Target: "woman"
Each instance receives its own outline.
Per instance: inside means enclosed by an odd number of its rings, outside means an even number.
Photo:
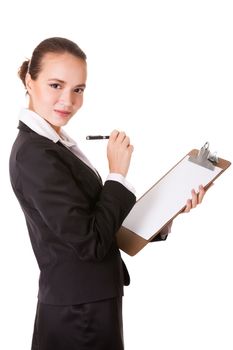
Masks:
[[[12,149],[10,160],[10,173],[12,186],[24,213],[32,245],[40,270],[38,301],[32,343],[32,350],[82,350],[86,349],[117,350],[123,349],[122,315],[122,305],[123,285],[129,285],[129,276],[116,243],[116,234],[125,218],[135,203],[135,197],[131,185],[127,183],[126,178],[133,150],[129,137],[123,132],[113,131],[110,136],[107,148],[107,154],[109,166],[109,175],[104,185],[96,171],[74,141],[62,129],[82,106],[87,74],[86,55],[75,43],[67,39],[54,37],[44,40],[35,49],[30,60],[23,63],[19,71],[19,75],[25,86],[29,99],[29,106],[20,113],[19,132]],[[204,195],[204,189],[200,188],[199,194],[192,192],[192,199],[187,202],[186,212],[201,202]],[[161,239],[166,238],[166,232],[161,232]]]

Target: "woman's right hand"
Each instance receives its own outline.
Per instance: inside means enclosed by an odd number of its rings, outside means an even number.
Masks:
[[[107,148],[107,154],[109,165],[109,169],[110,173],[118,173],[124,176],[124,178],[127,174],[129,168],[131,157],[133,151],[133,147],[134,146],[130,145],[130,141],[129,137],[124,133],[126,132],[120,132],[116,130],[114,130],[110,135]]]

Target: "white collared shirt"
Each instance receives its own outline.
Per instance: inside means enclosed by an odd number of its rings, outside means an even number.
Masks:
[[[38,134],[51,140],[55,143],[60,142],[67,148],[76,156],[92,169],[95,173],[99,176],[96,170],[88,159],[80,149],[75,141],[62,129],[59,135],[55,130],[46,120],[36,113],[26,108],[20,110],[19,119],[31,129]],[[128,183],[125,177],[120,174],[116,173],[110,173],[105,181],[110,180],[119,182],[129,190],[133,193],[135,193],[135,191],[131,184]]]

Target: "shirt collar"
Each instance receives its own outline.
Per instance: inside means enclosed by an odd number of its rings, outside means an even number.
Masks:
[[[63,130],[62,129],[59,135],[53,128],[46,120],[36,113],[26,108],[25,108],[20,111],[19,117],[19,121],[20,120],[36,133],[49,139],[56,143],[59,141],[69,148],[75,146],[76,146],[76,142]]]

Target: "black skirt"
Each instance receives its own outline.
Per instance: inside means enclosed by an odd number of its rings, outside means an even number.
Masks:
[[[58,306],[45,304],[38,302],[35,320],[34,330],[31,350],[124,350],[123,337],[122,314],[122,297],[78,305]]]

